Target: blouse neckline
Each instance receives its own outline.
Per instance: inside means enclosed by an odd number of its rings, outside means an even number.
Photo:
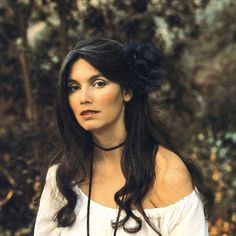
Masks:
[[[190,194],[182,198],[176,202],[172,204],[168,205],[164,207],[156,208],[146,208],[144,209],[145,213],[155,213],[153,214],[159,213],[163,213],[168,211],[172,211],[176,209],[177,209],[183,205],[185,205],[188,203],[192,203],[197,200],[199,200],[199,198],[197,195],[197,189],[195,188]],[[118,208],[112,208],[99,203],[91,199],[90,200],[91,207],[98,208],[112,212],[118,212]],[[75,188],[76,192],[79,192],[83,199],[87,201],[88,201],[88,197],[76,184]],[[140,212],[136,209],[135,209],[131,211],[138,213]]]

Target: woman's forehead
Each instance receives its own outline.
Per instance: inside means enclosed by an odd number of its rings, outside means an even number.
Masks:
[[[70,70],[70,74],[79,72],[91,72],[89,71],[93,72],[96,71],[96,72],[100,70],[97,69],[87,61],[85,59],[81,58],[77,59],[72,65]]]
[[[102,73],[88,62],[86,60],[82,59],[77,59],[72,65],[69,72],[68,77],[69,80],[74,80],[79,81],[88,80],[92,78],[93,77],[95,78],[100,77],[104,77]]]

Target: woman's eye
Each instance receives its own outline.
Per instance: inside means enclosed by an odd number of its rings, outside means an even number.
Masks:
[[[79,90],[79,86],[77,85],[69,85],[68,88],[68,92],[71,93],[76,91]]]
[[[94,83],[94,86],[99,88],[102,87],[103,87],[107,84],[103,81],[98,81]]]

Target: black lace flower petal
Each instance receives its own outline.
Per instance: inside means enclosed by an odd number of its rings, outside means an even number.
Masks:
[[[129,72],[129,77],[132,88],[136,92],[141,94],[158,88],[163,80],[163,59],[161,54],[155,47],[150,44],[140,44],[134,41],[130,41],[124,45],[123,50],[124,59],[127,65]]]

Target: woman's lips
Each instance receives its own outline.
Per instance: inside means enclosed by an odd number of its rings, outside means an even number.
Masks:
[[[98,112],[99,114],[99,111],[95,111],[90,110],[86,111],[82,111],[80,115],[83,117],[87,119],[93,118]]]
[[[99,112],[100,111],[92,110],[85,110],[81,112],[80,115],[94,114]]]

